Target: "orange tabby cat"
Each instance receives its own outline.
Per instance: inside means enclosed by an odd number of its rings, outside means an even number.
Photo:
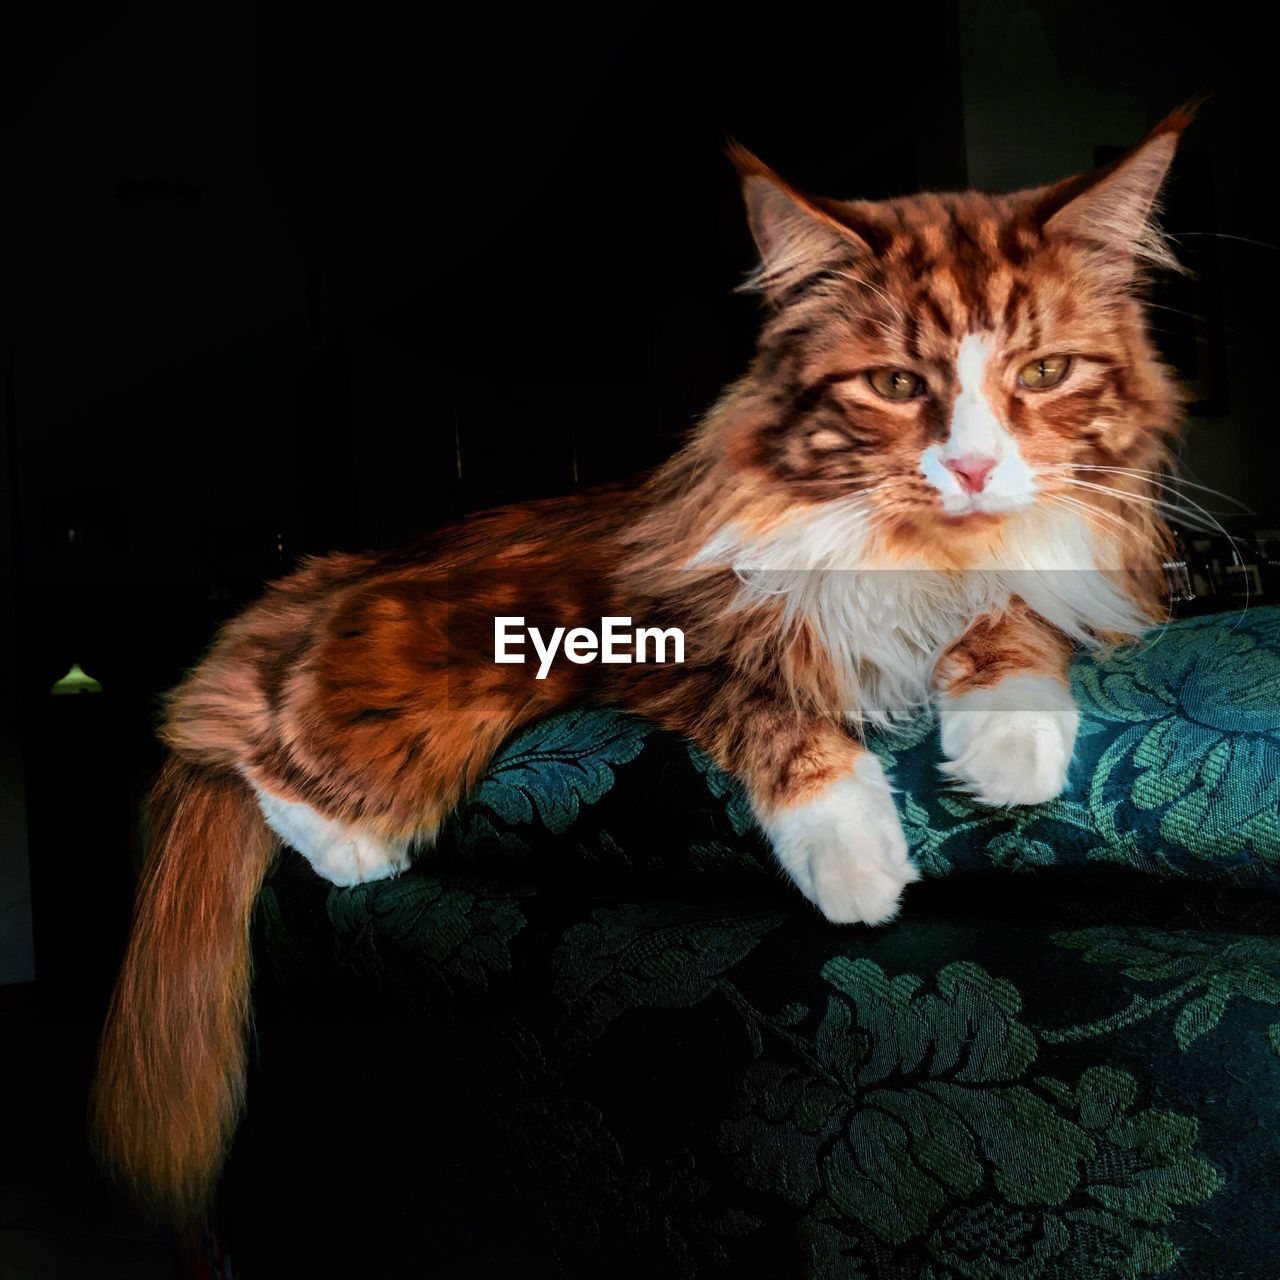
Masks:
[[[763,265],[751,284],[768,302],[756,358],[680,451],[649,483],[474,515],[400,555],[337,555],[309,562],[223,630],[207,657],[171,696],[163,735],[172,753],[153,794],[149,848],[135,922],[102,1044],[94,1112],[103,1149],[134,1185],[181,1217],[200,1209],[213,1186],[243,1099],[251,906],[282,840],[337,885],[399,874],[519,726],[577,700],[613,701],[691,738],[741,781],[784,870],[830,921],[880,923],[895,914],[902,889],[916,878],[883,769],[859,741],[860,730],[935,704],[948,774],[983,803],[1032,804],[1058,795],[1066,780],[1078,719],[1065,677],[1072,644],[1133,636],[1159,616],[1167,535],[1154,502],[1179,399],[1146,331],[1137,288],[1146,264],[1171,265],[1150,215],[1189,112],[1181,111],[1109,169],[1018,194],[927,194],[875,203],[804,197],[741,148],[732,149]],[[520,618],[548,633],[614,616],[685,634],[683,662],[613,664],[550,660],[541,680],[531,666],[495,661],[495,619]]]

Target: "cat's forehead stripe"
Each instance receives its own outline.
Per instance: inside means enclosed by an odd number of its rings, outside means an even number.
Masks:
[[[1049,284],[1042,269],[1033,274],[1027,269],[1023,253],[1011,261],[1006,252],[1010,246],[1025,245],[1032,230],[1019,225],[1019,211],[1000,198],[976,194],[963,196],[926,195],[875,205],[849,206],[851,224],[865,231],[875,228],[866,238],[876,246],[871,261],[841,262],[837,270],[817,271],[793,287],[784,300],[784,311],[792,310],[792,322],[783,330],[794,333],[794,307],[855,329],[859,337],[909,361],[952,361],[959,338],[975,328],[991,332],[1032,347],[1040,342],[1042,309],[1036,295]]]

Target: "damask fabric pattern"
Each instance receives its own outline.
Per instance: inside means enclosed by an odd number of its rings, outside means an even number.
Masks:
[[[398,881],[334,890],[291,854],[262,891],[256,921],[256,1035],[247,1117],[222,1189],[223,1220],[241,1275],[791,1276],[827,1280],[1087,1280],[1117,1277],[1274,1277],[1280,1249],[1280,940],[1276,936],[1276,754],[1280,746],[1280,610],[1182,622],[1143,648],[1077,663],[1073,678],[1085,715],[1076,776],[1066,798],[1028,813],[986,813],[938,786],[936,733],[916,724],[877,747],[895,766],[906,827],[927,879],[898,922],[880,930],[830,927],[772,871],[736,788],[685,743],[610,711],[575,712],[532,728],[500,756],[433,856]]]

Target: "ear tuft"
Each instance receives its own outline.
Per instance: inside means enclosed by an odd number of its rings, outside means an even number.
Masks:
[[[1194,95],[1181,105],[1173,110],[1166,118],[1157,125],[1150,136],[1154,136],[1161,132],[1172,132],[1179,136],[1195,120],[1201,109],[1213,95],[1213,89],[1204,89]]]
[[[761,256],[761,270],[753,275],[746,286],[776,296],[807,275],[827,265],[872,253],[864,239],[811,199],[801,194],[741,144],[730,138],[725,152],[739,174],[750,229]]]
[[[1143,141],[1115,161],[1091,175],[1070,179],[1050,189],[1041,211],[1043,231],[1091,242],[1128,256],[1134,262],[1177,271],[1180,267],[1155,222],[1160,193],[1182,134],[1207,95],[1202,95],[1172,112],[1153,129]]]

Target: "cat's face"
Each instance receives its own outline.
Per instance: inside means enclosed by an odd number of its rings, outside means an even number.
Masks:
[[[1140,262],[1160,254],[1148,227],[1149,212],[1176,144],[1177,130],[1167,124],[1117,166],[1099,177],[1011,195],[924,195],[881,203],[811,201],[739,155],[752,225],[764,259],[760,285],[772,303],[755,371],[768,407],[751,440],[752,463],[799,502],[823,502],[857,495],[889,526],[928,536],[997,524],[1009,514],[1037,504],[1079,513],[1120,471],[1153,467],[1175,416],[1176,394],[1149,341],[1133,286]]]

